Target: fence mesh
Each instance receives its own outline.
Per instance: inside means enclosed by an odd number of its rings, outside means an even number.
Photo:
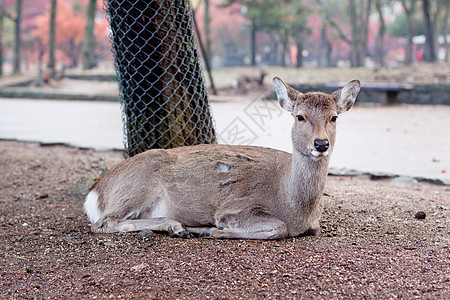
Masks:
[[[189,1],[183,0],[170,1],[122,0],[107,0],[106,4],[112,33],[113,50],[119,83],[124,129],[125,156],[129,157],[152,148],[169,148],[181,146],[215,142],[215,132],[209,106],[207,90],[198,51],[196,38],[192,20],[193,16]]]

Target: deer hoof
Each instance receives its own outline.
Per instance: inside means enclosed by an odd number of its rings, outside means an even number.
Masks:
[[[208,229],[203,232],[199,235],[200,238],[207,237],[209,237],[211,232],[211,227],[208,228]]]
[[[320,232],[320,228],[310,228],[306,231],[305,231],[304,235],[307,236],[314,236],[318,234]]]
[[[186,230],[183,230],[183,231],[175,233],[175,236],[183,238],[192,238],[192,236],[190,232]]]

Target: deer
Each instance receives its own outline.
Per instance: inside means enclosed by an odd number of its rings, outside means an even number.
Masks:
[[[236,89],[240,87],[247,88],[254,88],[258,86],[263,86],[264,84],[264,79],[265,77],[268,73],[265,71],[261,70],[259,76],[242,75],[232,81],[232,87]]]
[[[129,158],[116,165],[98,179],[87,194],[84,205],[84,209],[91,223],[91,231],[99,233],[146,232],[166,232],[173,236],[186,238],[195,236],[225,239],[282,239],[299,236],[316,235],[320,232],[319,220],[324,206],[323,193],[328,173],[329,160],[335,144],[336,134],[336,123],[338,115],[349,110],[354,104],[360,89],[360,81],[352,80],[342,88],[330,94],[319,92],[302,93],[286,84],[280,78],[274,77],[273,86],[280,106],[291,114],[294,120],[291,131],[292,153],[263,147],[240,145],[206,144],[168,149],[152,149]]]

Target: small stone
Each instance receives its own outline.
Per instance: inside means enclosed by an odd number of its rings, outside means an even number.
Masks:
[[[36,197],[36,201],[37,200],[45,199],[49,197],[48,193],[44,193],[39,195]]]
[[[418,219],[425,219],[426,217],[426,213],[422,211],[418,211],[415,215],[415,218]]]
[[[145,269],[149,267],[149,264],[145,263],[142,263],[142,264],[131,267],[131,270],[135,272],[140,272]]]
[[[76,239],[70,236],[67,236],[63,237],[64,240],[70,244],[72,244],[76,243]]]

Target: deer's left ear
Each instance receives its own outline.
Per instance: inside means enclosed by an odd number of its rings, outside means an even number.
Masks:
[[[343,87],[343,88],[336,91],[331,95],[333,98],[338,108],[338,114],[348,111],[354,104],[359,93],[361,85],[359,80],[352,80]]]

